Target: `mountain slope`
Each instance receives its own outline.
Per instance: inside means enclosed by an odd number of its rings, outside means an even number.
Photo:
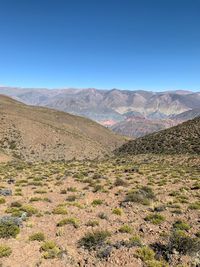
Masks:
[[[192,120],[185,122],[181,124],[159,132],[152,134],[146,136],[129,142],[123,145],[114,152],[117,154],[139,154],[154,153],[158,154],[162,153],[171,154],[193,153],[200,154],[200,117],[199,117]]]
[[[190,120],[199,116],[200,116],[200,108],[196,108],[196,109],[189,110],[184,112],[172,117],[173,120],[184,121]]]
[[[4,150],[7,154],[11,154],[18,157],[28,160],[50,160],[71,159],[75,157],[78,159],[93,158],[109,153],[124,142],[124,138],[116,135],[109,130],[98,124],[88,119],[45,108],[29,106],[16,101],[5,96],[0,95],[0,148]]]

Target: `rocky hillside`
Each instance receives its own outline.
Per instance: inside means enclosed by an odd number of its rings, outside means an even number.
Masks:
[[[200,108],[195,108],[197,109],[191,109],[193,110],[186,111],[180,114],[173,116],[172,117],[173,120],[176,121],[185,121],[190,120],[192,119],[200,116]]]
[[[171,154],[183,154],[187,153],[196,154],[200,154],[200,117],[196,117],[198,118],[193,119],[171,128],[157,132],[157,133],[150,134],[146,136],[129,142],[123,145],[118,149],[116,151],[117,154],[139,154],[154,153],[158,154],[162,153]]]
[[[88,119],[76,116],[46,108],[28,106],[5,96],[0,95],[0,148],[5,153],[21,159],[38,161],[41,160],[57,160],[77,158],[77,159],[92,158],[98,157],[109,153],[124,142],[124,138],[116,135],[108,129]]]

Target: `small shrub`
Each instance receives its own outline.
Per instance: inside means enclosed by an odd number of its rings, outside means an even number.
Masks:
[[[65,207],[62,206],[58,206],[53,209],[53,214],[59,214],[66,215],[68,213]]]
[[[124,233],[132,233],[133,230],[131,229],[133,228],[126,224],[124,225],[119,228],[119,232]]]
[[[114,183],[115,186],[127,186],[127,182],[122,179],[118,177],[118,179],[117,177]]]
[[[94,201],[93,199],[92,205],[95,206],[102,205],[103,203],[103,201],[99,199],[95,199]]]
[[[141,246],[142,244],[142,242],[139,236],[136,235],[132,236],[129,240],[129,245],[134,246]]]
[[[11,203],[10,206],[11,207],[15,207],[19,208],[23,205],[20,203],[21,202],[15,201]]]
[[[45,240],[45,236],[44,235],[42,232],[40,232],[32,234],[29,238],[30,241],[39,241],[40,242]]]
[[[42,256],[46,259],[51,259],[56,258],[61,256],[62,250],[58,247],[54,241],[47,241],[41,246],[40,251],[44,253],[43,254]]]
[[[77,198],[77,196],[75,195],[71,195],[67,197],[66,200],[67,201],[72,202],[76,200]]]
[[[79,241],[79,245],[84,247],[84,248],[89,250],[94,249],[103,245],[106,240],[110,235],[111,234],[107,231],[104,231],[98,230],[94,232],[89,232]]]
[[[188,208],[192,210],[200,210],[200,202],[197,202],[190,204]]]
[[[67,219],[63,219],[57,223],[58,228],[59,227],[69,224],[74,226],[74,228],[78,228],[79,227],[79,223],[78,219],[74,218],[65,218]]]
[[[121,216],[123,212],[122,209],[118,208],[114,208],[112,211],[113,214]]]
[[[176,230],[178,231],[174,231],[171,236],[169,242],[168,247],[171,253],[172,253],[173,249],[177,250],[180,254],[188,255],[192,255],[194,253],[198,253],[196,252],[200,251],[200,239],[195,237],[196,238],[193,238],[187,235],[186,234],[185,232],[181,230]]]
[[[33,215],[38,213],[38,210],[34,207],[30,205],[25,205],[20,208],[22,211],[27,213],[27,217],[28,215],[29,217]]]
[[[0,258],[7,257],[8,257],[12,254],[12,250],[9,246],[5,245],[0,245]]]
[[[155,199],[155,196],[151,188],[146,186],[143,187],[136,191],[136,190],[128,192],[127,196],[126,194],[125,202],[133,202],[140,203],[144,205],[149,205],[150,201],[151,200]]]
[[[85,224],[88,226],[94,227],[99,225],[99,222],[96,220],[90,220]]]
[[[187,223],[180,220],[179,220],[177,221],[173,224],[173,228],[177,230],[186,230],[186,231],[190,229],[189,223],[188,225]]]
[[[6,198],[0,197],[0,204],[4,204],[6,202],[5,199]]]
[[[165,217],[160,214],[152,214],[145,217],[146,222],[147,221],[150,221],[152,223],[158,225],[156,224],[161,224],[165,219]]]
[[[139,248],[136,252],[136,256],[141,259],[141,260],[145,262],[154,260],[155,254],[155,252],[151,249],[148,247],[147,246]]]
[[[0,238],[11,238],[11,237],[15,238],[20,231],[19,226],[18,226],[11,221],[6,221],[4,222],[0,222]]]

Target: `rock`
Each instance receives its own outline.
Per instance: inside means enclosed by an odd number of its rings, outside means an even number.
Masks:
[[[8,189],[0,189],[0,195],[7,196],[13,195],[12,194],[12,190]]]
[[[97,256],[100,258],[108,258],[110,255],[112,250],[112,246],[108,245],[108,246],[102,248],[98,251]]]
[[[4,216],[3,216],[1,217],[0,218],[0,223],[9,223],[14,224],[18,226],[22,226],[22,221],[23,221],[21,217]]]
[[[7,181],[8,184],[14,184],[15,183],[15,179],[13,178],[9,178]]]

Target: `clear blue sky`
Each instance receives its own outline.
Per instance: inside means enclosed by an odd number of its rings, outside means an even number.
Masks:
[[[0,84],[5,85],[27,87],[48,87],[53,88],[72,87],[87,88],[85,87],[108,88],[162,90],[169,89],[191,89],[195,91],[200,90],[200,0],[0,0]]]

